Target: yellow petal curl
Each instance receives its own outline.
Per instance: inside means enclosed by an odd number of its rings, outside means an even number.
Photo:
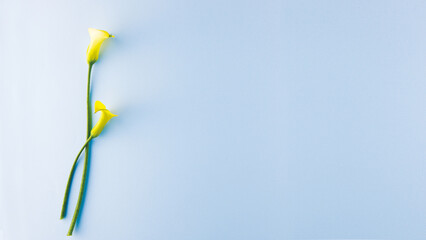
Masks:
[[[103,42],[107,39],[114,36],[103,30],[93,29],[95,28],[90,28],[88,29],[90,37],[91,40],[87,50],[87,61],[90,65],[94,63],[98,60],[100,48]]]
[[[95,104],[95,113],[99,112],[98,111],[106,109],[105,105],[101,102],[100,101],[96,101]]]
[[[113,114],[107,109],[106,108],[104,104],[99,101],[96,101],[95,104],[95,112],[100,111],[101,111],[101,116],[97,123],[93,128],[91,131],[91,135],[93,139],[94,138],[100,135],[105,126],[111,118],[118,116],[114,114]]]

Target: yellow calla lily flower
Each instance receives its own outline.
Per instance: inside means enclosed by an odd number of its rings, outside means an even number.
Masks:
[[[68,200],[71,184],[72,177],[74,173],[78,159],[82,152],[86,147],[86,154],[89,150],[89,146],[90,148],[89,142],[94,138],[98,137],[102,131],[105,126],[111,118],[118,116],[114,114],[107,110],[104,104],[99,101],[95,101],[95,113],[101,110],[101,116],[99,120],[95,126],[91,131],[86,141],[78,153],[71,170],[68,180],[67,184],[60,218],[62,219],[65,217]],[[73,232],[79,211],[80,211],[82,191],[83,192],[85,188],[80,188],[79,200],[78,200],[76,208],[67,236],[71,236]],[[83,173],[81,186],[84,186],[87,174],[85,170],[87,170],[87,157],[85,160],[84,170]]]
[[[107,109],[106,108],[104,104],[99,101],[96,101],[95,104],[95,113],[99,111],[101,111],[101,116],[99,120],[92,130],[91,131],[91,137],[94,138],[100,135],[105,126],[111,118],[118,116],[118,115],[113,114]]]
[[[90,28],[88,29],[90,37],[91,40],[87,50],[87,61],[89,64],[93,64],[98,60],[100,48],[103,42],[107,39],[114,36],[103,30],[93,29],[95,28]]]

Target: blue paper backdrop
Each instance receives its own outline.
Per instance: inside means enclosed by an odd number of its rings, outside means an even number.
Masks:
[[[217,240],[226,239],[426,239],[426,98],[426,1],[383,0],[366,1],[301,1],[185,0],[59,1],[1,0],[0,5],[0,102],[1,231],[5,240],[64,240],[77,197],[82,165],[78,169],[72,191],[68,218],[59,222],[61,202],[71,164],[85,137],[85,94],[87,67],[85,53],[89,40],[87,27],[106,29],[117,37],[104,44],[102,55],[93,72],[93,101],[101,100],[119,117],[113,119],[94,144],[86,200],[73,239]]]

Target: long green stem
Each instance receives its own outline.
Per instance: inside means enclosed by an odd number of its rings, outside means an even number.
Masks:
[[[71,224],[68,231],[67,236],[71,236],[72,234],[78,217],[82,203],[85,188],[86,184],[88,167],[89,162],[90,150],[90,143],[88,143],[86,148],[85,155],[84,165],[82,177],[79,194],[76,206],[72,220]],[[90,133],[92,126],[92,114],[91,107],[90,92],[90,88],[91,72],[93,64],[89,64],[88,76],[87,91],[87,134],[86,139],[90,139]]]
[[[90,136],[80,150],[73,164],[67,183],[66,190],[64,196],[63,202],[60,219],[62,219],[65,217],[66,213],[67,206],[69,195],[71,184],[76,167],[78,160],[79,157],[84,149],[91,140],[93,138],[91,137]]]

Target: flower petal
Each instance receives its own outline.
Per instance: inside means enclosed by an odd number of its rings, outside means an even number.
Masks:
[[[118,116],[112,113],[107,109],[106,109],[105,105],[100,102],[101,101],[96,101],[95,104],[95,114],[97,111],[101,111],[101,115],[98,121],[91,131],[91,135],[94,139],[95,138],[100,135],[105,126],[111,118]]]
[[[87,57],[87,61],[90,65],[94,63],[98,60],[99,54],[100,49],[103,42],[107,39],[114,36],[103,30],[93,29],[95,28],[90,28],[88,29],[90,37],[91,40],[86,53]]]
[[[105,110],[106,109],[105,105],[101,102],[100,101],[96,101],[95,104],[95,113],[101,110]]]

